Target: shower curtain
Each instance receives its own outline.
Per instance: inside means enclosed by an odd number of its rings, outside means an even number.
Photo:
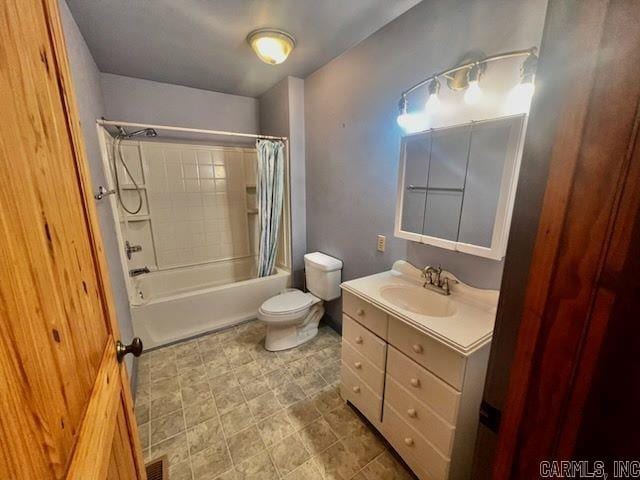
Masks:
[[[257,184],[256,191],[257,195],[260,230],[258,268],[257,277],[263,277],[273,274],[277,253],[278,235],[281,221],[284,191],[284,142],[260,139],[256,141],[257,155]]]

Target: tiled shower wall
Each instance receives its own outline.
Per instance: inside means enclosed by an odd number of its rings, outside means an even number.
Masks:
[[[242,257],[254,254],[249,217],[254,215],[250,204],[255,185],[255,172],[256,154],[255,149],[248,148],[196,145],[145,141],[124,146],[123,154],[136,180],[144,185],[148,204],[148,219],[146,208],[140,214],[139,220],[127,222],[127,230],[133,241],[143,244],[143,251],[147,249],[146,263],[149,267],[149,248],[153,249],[155,256],[155,264],[159,269],[196,264],[219,260]],[[131,195],[127,205],[136,205],[135,197]]]

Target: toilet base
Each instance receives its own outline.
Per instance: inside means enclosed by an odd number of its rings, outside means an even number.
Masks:
[[[265,349],[269,351],[280,351],[296,347],[312,339],[317,335],[319,322],[324,314],[324,307],[321,305],[314,305],[303,322],[297,325],[287,325],[283,326],[270,324],[267,324],[265,343]]]

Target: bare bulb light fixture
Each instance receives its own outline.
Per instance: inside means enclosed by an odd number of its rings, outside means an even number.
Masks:
[[[428,113],[433,113],[440,109],[440,100],[438,95],[440,88],[440,81],[435,76],[428,87],[428,92],[429,96],[425,104],[425,108]]]
[[[426,114],[423,112],[416,112],[408,113],[407,108],[408,103],[406,96],[402,96],[399,105],[400,114],[398,115],[397,120],[398,125],[407,133],[413,133],[421,131],[426,128]]]
[[[482,100],[483,92],[480,83],[482,74],[490,62],[518,57],[526,57],[521,67],[521,80],[509,93],[506,104],[508,113],[515,114],[528,112],[534,89],[534,80],[537,63],[536,46],[528,49],[501,53],[487,57],[483,55],[428,77],[401,93],[400,110],[397,120],[400,127],[407,133],[413,133],[427,129],[429,116],[441,108],[439,94],[441,84],[439,78],[442,77],[447,79],[448,86],[453,90],[464,90],[464,101],[469,105],[476,105]],[[423,110],[419,111],[409,112],[408,95],[423,86],[427,86],[428,97]]]
[[[479,64],[475,64],[477,65],[472,66],[468,73],[468,85],[464,95],[465,102],[469,105],[475,105],[479,103],[482,97],[482,91],[479,85],[480,75],[480,68]]]
[[[260,60],[268,64],[275,65],[282,63],[288,58],[295,46],[295,41],[292,35],[284,31],[270,28],[263,28],[251,32],[247,37],[248,42]]]
[[[534,80],[537,63],[537,56],[533,53],[524,61],[521,67],[521,81],[513,87],[508,96],[507,109],[508,113],[512,114],[525,113],[529,110],[530,105],[534,92]]]

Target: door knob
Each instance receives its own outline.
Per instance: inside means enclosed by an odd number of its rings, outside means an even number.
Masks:
[[[357,336],[356,338],[355,336],[355,343],[358,344],[362,344],[363,342],[363,338],[361,336]]]
[[[358,308],[356,312],[358,316],[363,316],[365,313],[364,309],[360,308],[359,310]]]
[[[420,382],[419,379],[415,378],[411,378],[410,380],[410,384],[414,387],[418,387],[420,386]]]
[[[118,362],[121,363],[125,355],[131,353],[136,357],[140,356],[143,350],[143,345],[141,339],[138,337],[133,337],[131,345],[124,345],[119,339],[116,343],[116,353]]]
[[[356,369],[361,369],[362,367],[362,363],[360,362],[355,362],[354,365]]]

